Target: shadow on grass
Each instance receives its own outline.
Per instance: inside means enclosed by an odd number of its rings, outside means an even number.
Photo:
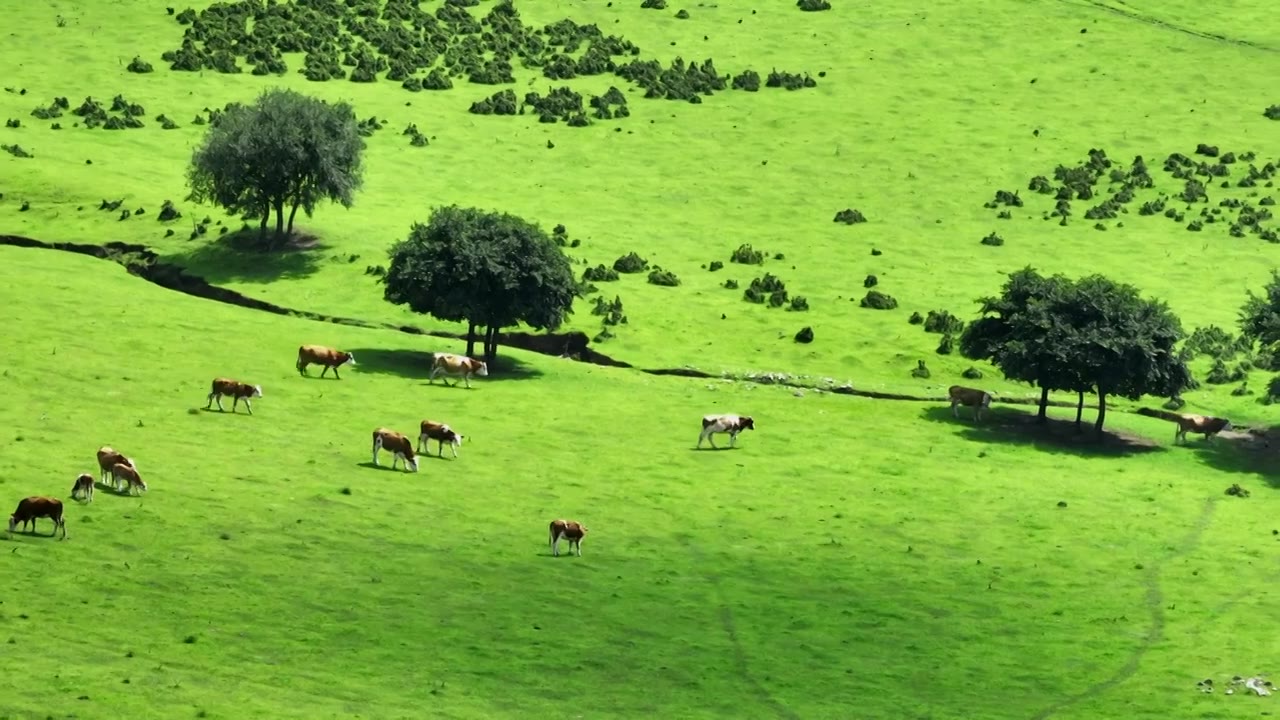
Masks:
[[[356,371],[364,373],[392,375],[407,379],[429,380],[434,356],[434,352],[404,349],[348,348],[356,359]],[[542,375],[541,371],[515,358],[499,355],[488,367],[489,375],[485,377],[472,376],[471,381],[473,387],[486,382],[535,378]],[[441,373],[434,384],[440,385],[446,379],[452,386],[456,381],[464,390],[466,385],[462,377],[448,377]]]
[[[221,411],[215,406],[209,408],[203,407],[193,408],[196,412],[192,414],[205,413],[210,413],[216,415],[234,415],[248,417],[253,417],[250,413],[238,409],[234,411],[230,408],[226,408],[225,411]]]
[[[306,277],[318,271],[328,247],[305,235],[297,235],[278,250],[264,250],[258,240],[257,229],[235,231],[209,240],[188,252],[175,255],[166,259],[179,265],[214,285],[229,282],[266,283],[281,279],[293,279]]]
[[[1233,431],[1220,434],[1210,441],[1189,434],[1187,442],[1177,449],[1195,452],[1200,460],[1207,465],[1219,471],[1260,475],[1272,488],[1280,488],[1280,428],[1273,427],[1244,432]]]
[[[1097,440],[1091,422],[1084,422],[1083,432],[1077,432],[1073,420],[1063,420],[1050,417],[1046,424],[1038,424],[1034,413],[996,407],[980,421],[975,421],[970,414],[962,412],[959,418],[954,417],[950,406],[924,408],[920,414],[927,420],[955,427],[958,435],[976,442],[1034,446],[1038,450],[1056,453],[1067,453],[1084,456],[1117,457],[1167,451],[1153,439],[1122,432],[1104,431],[1101,441]]]
[[[731,447],[727,445],[720,445],[715,447],[707,446],[699,447],[695,446],[689,448],[690,451],[695,452],[710,452],[727,451],[734,450],[732,451],[740,450],[741,446],[736,446]]]
[[[53,540],[62,538],[61,532],[55,526],[53,534],[41,533],[38,528],[29,530],[20,530],[16,529],[4,536],[7,539],[15,539],[19,537],[43,540]]]
[[[356,466],[368,469],[392,472],[399,474],[412,475],[412,472],[404,470],[402,463],[397,462],[397,467],[393,469],[389,464],[376,465],[371,461],[358,462]]]

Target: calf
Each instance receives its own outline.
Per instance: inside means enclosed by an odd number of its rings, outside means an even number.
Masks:
[[[974,420],[980,420],[982,412],[989,409],[992,399],[991,394],[985,391],[954,385],[947,390],[954,416],[958,418],[958,405],[974,406]]]
[[[446,441],[450,443],[454,459],[458,457],[458,448],[463,440],[463,436],[452,429],[446,424],[424,419],[421,423],[420,433],[418,441],[418,453],[422,452],[424,443],[429,444],[430,439],[438,441],[438,457],[442,457],[443,445]]]
[[[71,493],[71,499],[79,499],[79,495],[83,495],[88,502],[92,503],[95,490],[95,480],[93,476],[87,473],[82,473],[75,479]]]
[[[704,440],[709,440],[713,449],[717,447],[714,442],[713,434],[727,432],[730,436],[730,448],[734,447],[737,435],[744,430],[754,430],[754,422],[752,416],[742,416],[734,414],[719,414],[717,415],[707,415],[702,418],[702,428],[697,447],[700,449]]]
[[[446,353],[437,353],[434,358],[432,371],[429,380],[429,385],[442,371],[448,377],[463,377],[467,388],[471,388],[469,380],[473,376],[488,377],[487,363],[465,356]],[[441,381],[447,386],[447,379]]]
[[[39,518],[46,517],[52,520],[55,526],[51,536],[55,535],[61,529],[63,540],[67,536],[62,502],[55,498],[40,496],[33,496],[22,499],[8,521],[8,532],[12,534],[20,521],[25,532],[28,521],[32,526],[32,533],[36,528],[35,521]]]
[[[97,458],[101,473],[101,478],[104,485],[111,473],[112,467],[119,463],[123,463],[136,469],[136,465],[131,458],[126,457],[109,446],[102,446],[97,452]]]
[[[332,368],[336,378],[340,379],[338,368],[345,364],[355,365],[356,361],[351,353],[345,352],[319,345],[304,345],[299,347],[296,367],[301,375],[307,375],[307,367],[311,364],[319,364],[325,366],[320,377],[323,378],[328,371]]]
[[[220,398],[224,395],[233,397],[233,414],[239,401],[243,400],[250,415],[253,415],[250,402],[251,398],[262,397],[262,389],[260,385],[252,385],[227,378],[217,378],[212,381],[211,388],[205,409],[209,409],[216,399],[220,413],[224,411]]]
[[[135,488],[138,488],[140,492],[146,492],[148,488],[146,483],[140,477],[135,467],[124,463],[118,463],[111,467],[111,473],[116,490],[126,489],[128,494],[132,495]],[[120,483],[123,479],[124,484]]]
[[[373,462],[375,466],[379,466],[378,457],[379,451],[383,449],[393,452],[393,471],[398,461],[404,461],[407,471],[418,472],[418,463],[412,442],[405,435],[386,428],[378,428],[373,433],[372,440]]]
[[[561,519],[556,519],[551,522],[549,527],[550,533],[549,543],[553,551],[553,556],[558,556],[558,543],[562,538],[568,539],[571,552],[576,552],[576,556],[581,556],[580,543],[589,530],[578,522]]]

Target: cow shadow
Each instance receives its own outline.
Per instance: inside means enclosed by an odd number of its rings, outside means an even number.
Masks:
[[[1093,423],[1086,420],[1078,432],[1074,420],[1061,419],[1050,416],[1044,424],[1037,423],[1036,413],[1012,408],[993,407],[984,413],[981,421],[974,421],[971,408],[960,408],[960,418],[954,417],[951,406],[945,405],[940,407],[924,407],[920,415],[928,421],[953,426],[957,435],[974,442],[1029,446],[1045,452],[1098,457],[1120,457],[1163,452],[1168,450],[1152,439],[1124,432],[1105,430],[1099,440],[1093,429]]]
[[[214,285],[230,282],[266,283],[281,279],[295,279],[310,276],[319,270],[329,247],[309,237],[297,234],[280,249],[266,249],[259,241],[257,228],[252,228],[229,233],[208,241],[189,251],[165,258]]]
[[[375,470],[394,472],[398,474],[412,475],[413,473],[405,470],[402,463],[397,463],[397,467],[393,469],[389,462],[384,463],[376,466],[372,461],[357,462],[358,467]]]
[[[389,375],[405,379],[429,381],[435,352],[405,349],[363,348],[346,348],[356,359],[355,371],[361,373]],[[471,381],[473,387],[489,382],[509,380],[529,379],[541,376],[543,372],[515,358],[501,355],[488,365],[489,376],[484,377],[472,376]],[[466,385],[462,377],[448,377],[441,373],[434,384],[441,385],[441,380],[447,380],[451,386],[456,381],[465,389]],[[345,366],[344,371],[352,367]]]
[[[61,531],[55,527],[52,534],[42,531],[38,528],[30,530],[21,530],[15,529],[10,533],[6,533],[0,536],[8,540],[12,540],[19,537],[36,539],[45,541],[52,540],[56,540],[62,538]]]

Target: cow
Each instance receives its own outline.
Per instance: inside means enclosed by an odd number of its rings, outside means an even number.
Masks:
[[[211,389],[205,409],[209,409],[216,399],[219,412],[225,412],[221,402],[221,397],[225,395],[233,397],[233,412],[234,414],[239,401],[243,400],[250,415],[252,415],[250,400],[263,395],[261,386],[244,383],[228,378],[215,378],[211,384]]]
[[[64,540],[67,536],[62,502],[56,498],[41,496],[30,496],[20,501],[14,512],[9,518],[8,531],[11,536],[20,521],[25,532],[28,521],[32,527],[32,533],[36,528],[35,520],[46,517],[54,521],[54,527],[51,537],[60,529]]]
[[[974,420],[980,420],[983,411],[989,409],[992,398],[990,393],[981,390],[954,385],[947,390],[954,417],[959,417],[958,410],[958,405],[974,406]]]
[[[83,495],[87,502],[92,503],[95,490],[95,479],[90,473],[82,473],[75,479],[71,493],[71,499],[80,499],[79,496]]]
[[[422,452],[424,443],[428,445],[429,452],[429,440],[438,440],[438,457],[442,457],[443,445],[446,441],[450,443],[454,459],[458,457],[458,448],[462,443],[464,436],[450,428],[449,425],[429,420],[422,420],[418,442],[418,453]]]
[[[713,449],[718,449],[714,442],[713,435],[717,433],[728,433],[730,437],[730,448],[735,447],[737,434],[745,430],[754,430],[754,422],[752,416],[742,416],[734,414],[714,414],[703,416],[702,421],[702,428],[697,447],[700,449],[704,440],[709,440]]]
[[[307,367],[311,364],[319,364],[325,366],[320,377],[323,378],[328,371],[332,368],[336,378],[341,379],[338,370],[340,366],[348,364],[356,365],[355,357],[350,353],[318,345],[304,345],[299,347],[296,367],[301,375],[307,376]]]
[[[1206,442],[1212,441],[1213,436],[1223,431],[1231,431],[1234,427],[1229,419],[1191,414],[1181,414],[1168,411],[1143,407],[1138,410],[1138,414],[1154,417],[1175,422],[1178,426],[1175,432],[1174,444],[1178,444],[1180,439],[1185,444],[1187,432],[1202,434]]]
[[[378,428],[373,432],[372,441],[373,464],[379,467],[378,456],[380,450],[385,449],[393,453],[393,471],[399,461],[403,461],[407,471],[417,472],[419,468],[412,443],[405,435],[386,428]]]
[[[133,460],[116,451],[109,446],[102,446],[97,452],[97,458],[101,473],[102,482],[105,485],[110,474],[113,466],[119,463],[124,463],[136,469],[136,465]]]
[[[442,371],[448,377],[463,377],[467,388],[471,388],[469,380],[472,376],[483,377],[488,377],[487,363],[467,356],[445,353],[437,353],[434,358],[432,371],[429,380],[429,385]],[[448,386],[447,379],[442,379],[443,383]]]
[[[571,553],[575,551],[577,556],[581,556],[580,543],[589,529],[578,522],[561,519],[556,519],[551,522],[549,527],[550,535],[549,543],[553,552],[553,556],[558,556],[558,542],[562,539],[568,539]]]
[[[128,494],[132,495],[135,488],[138,488],[142,493],[148,490],[147,484],[140,477],[135,467],[131,465],[123,463],[117,463],[111,467],[112,478],[117,491],[123,489],[127,490]]]

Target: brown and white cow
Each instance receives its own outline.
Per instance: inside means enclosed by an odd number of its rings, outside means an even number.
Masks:
[[[409,438],[402,434],[386,428],[378,428],[373,433],[372,442],[373,464],[379,467],[378,456],[380,450],[385,449],[393,453],[393,471],[399,461],[404,461],[406,471],[417,472],[419,468],[413,445]]]
[[[958,405],[974,406],[974,420],[980,420],[982,412],[989,409],[992,399],[991,394],[985,391],[954,385],[947,390],[954,416],[958,418]]]
[[[131,495],[136,487],[140,493],[148,491],[147,484],[140,477],[137,470],[134,466],[123,463],[117,463],[110,468],[114,485],[117,491],[124,489]]]
[[[429,452],[429,441],[434,440],[438,441],[438,457],[442,457],[443,446],[446,442],[450,443],[454,459],[458,457],[458,449],[462,442],[464,436],[452,429],[449,425],[429,420],[422,420],[418,442],[418,453],[422,452],[424,443],[428,445]]]
[[[576,552],[576,556],[581,556],[580,543],[589,529],[578,522],[561,519],[556,519],[551,522],[549,527],[550,535],[549,543],[555,556],[559,556],[558,543],[562,538],[569,540],[570,552]]]
[[[262,397],[262,387],[258,385],[252,385],[228,378],[215,378],[211,384],[211,389],[205,409],[209,409],[216,399],[219,412],[225,412],[221,402],[221,397],[225,395],[233,397],[233,414],[241,399],[245,402],[248,413],[252,416],[252,411],[250,402],[251,398]]]
[[[1162,410],[1143,407],[1138,410],[1138,414],[1159,418],[1175,422],[1178,426],[1175,432],[1174,444],[1185,443],[1187,433],[1192,432],[1203,435],[1206,442],[1211,441],[1214,436],[1220,432],[1233,430],[1233,425],[1229,419],[1193,414],[1183,414]]]
[[[32,533],[36,528],[36,519],[46,517],[52,520],[55,526],[51,536],[56,535],[60,528],[63,540],[67,536],[62,502],[55,498],[43,496],[30,496],[20,501],[14,512],[9,518],[8,527],[8,532],[12,534],[20,521],[25,532],[28,521],[32,527]]]
[[[106,484],[112,468],[115,464],[122,463],[128,465],[136,469],[136,465],[132,459],[125,456],[109,446],[102,446],[97,452],[97,458],[101,473],[102,483]]]
[[[447,353],[437,353],[434,358],[432,371],[429,380],[429,385],[442,371],[448,377],[457,377],[461,376],[464,380],[467,388],[471,388],[469,380],[472,376],[481,377],[488,377],[487,363],[467,356]],[[447,379],[442,379],[443,383],[448,386]]]
[[[697,447],[700,449],[704,440],[709,440],[712,447],[718,449],[714,442],[713,435],[717,433],[728,433],[730,437],[729,447],[734,447],[737,435],[744,430],[754,430],[754,422],[752,416],[743,416],[735,414],[713,414],[702,417],[702,428]]]
[[[343,365],[349,364],[355,366],[356,362],[354,356],[350,353],[319,345],[304,345],[299,347],[296,367],[301,375],[307,375],[307,367],[312,364],[319,364],[325,366],[320,377],[323,378],[328,371],[332,368],[336,378],[340,379],[338,368]]]
[[[90,474],[86,473],[82,473],[75,479],[71,493],[71,499],[79,499],[82,494],[87,501],[92,503],[95,490],[95,478]]]

